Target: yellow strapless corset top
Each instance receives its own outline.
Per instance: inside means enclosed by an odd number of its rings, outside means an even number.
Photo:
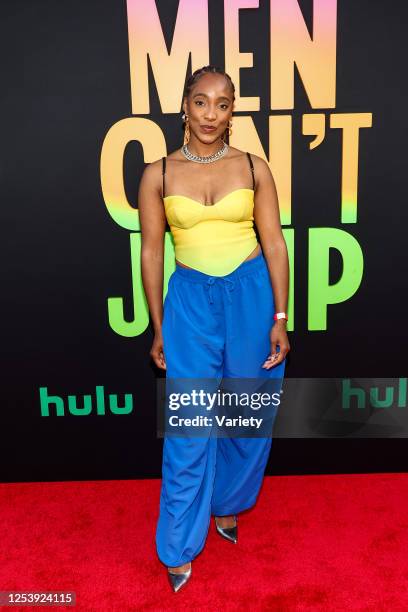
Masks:
[[[258,243],[253,225],[254,189],[240,188],[229,193],[213,205],[204,205],[189,197],[181,195],[168,195],[163,198],[166,217],[174,239],[176,259],[186,265],[211,276],[223,276],[228,274],[238,267],[256,247]]]

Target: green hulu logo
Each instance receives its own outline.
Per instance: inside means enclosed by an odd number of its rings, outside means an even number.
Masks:
[[[74,395],[68,395],[65,401],[63,397],[55,395],[48,395],[48,387],[39,387],[40,397],[41,416],[50,416],[50,406],[52,406],[52,413],[58,416],[65,416],[67,407],[69,414],[76,416],[86,416],[92,413],[99,415],[106,415],[104,386],[96,386],[95,397],[89,394],[83,395],[81,401]],[[111,413],[120,415],[132,413],[133,407],[133,398],[132,394],[124,394],[125,405],[120,407],[117,394],[108,394],[108,408]]]
[[[368,396],[369,405],[374,408],[389,408],[395,404],[398,408],[407,408],[407,378],[398,378],[398,388],[391,385],[381,389],[376,386],[369,389],[368,395],[365,390],[360,388],[353,388],[350,383],[350,379],[342,379],[342,409],[350,409],[351,399],[355,397],[357,409],[366,409],[367,394]]]

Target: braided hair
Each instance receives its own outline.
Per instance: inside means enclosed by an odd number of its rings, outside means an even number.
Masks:
[[[208,73],[219,74],[225,77],[229,81],[233,96],[233,103],[235,99],[235,87],[229,74],[225,72],[222,68],[210,64],[197,69],[189,76],[185,84],[183,94],[183,98],[188,97],[193,87],[204,74]],[[185,122],[183,122],[183,130],[185,125]],[[224,134],[225,137],[227,129]]]

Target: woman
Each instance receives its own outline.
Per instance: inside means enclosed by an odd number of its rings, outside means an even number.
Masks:
[[[166,370],[166,378],[283,377],[286,356],[290,348],[286,330],[289,271],[287,248],[281,229],[278,201],[275,184],[267,163],[259,157],[228,146],[224,139],[230,134],[235,88],[228,74],[212,65],[195,71],[187,81],[183,99],[185,134],[183,147],[146,167],[141,180],[138,199],[142,236],[141,266],[143,283],[154,330],[154,339],[150,355],[158,367]],[[165,435],[163,450],[163,474],[156,542],[159,559],[166,565],[171,586],[176,592],[191,576],[191,563],[204,546],[213,513],[218,534],[231,542],[237,542],[237,514],[254,505],[261,485],[271,445],[271,438],[170,437]],[[163,241],[167,219],[175,242],[176,268],[171,276],[163,309]],[[257,227],[261,243],[256,238],[253,221]]]

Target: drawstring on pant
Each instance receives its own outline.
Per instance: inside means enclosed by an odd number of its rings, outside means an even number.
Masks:
[[[213,277],[211,277],[207,280],[207,284],[206,286],[208,290],[209,296],[209,302],[212,303],[213,303],[212,286],[214,284],[215,280]]]
[[[225,285],[225,286],[227,290],[227,294],[229,302],[232,303],[232,298],[230,292],[234,290],[235,284],[233,280],[228,279],[224,279],[225,283],[230,283]]]
[[[227,292],[228,299],[231,304],[232,302],[232,298],[230,294],[230,292],[234,290],[235,284],[234,280],[224,278],[220,278]],[[214,284],[216,279],[214,277],[210,277],[207,281],[206,283],[206,287],[208,290],[209,302],[212,303],[214,302],[212,291],[212,288]]]

